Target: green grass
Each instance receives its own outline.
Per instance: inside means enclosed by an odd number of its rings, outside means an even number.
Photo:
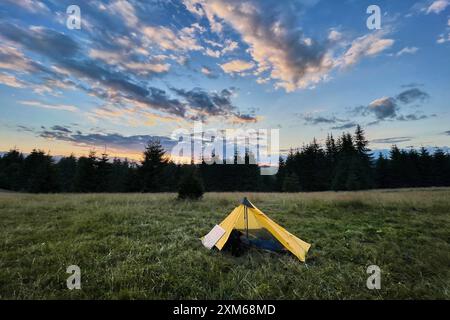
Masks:
[[[425,190],[377,191],[350,193],[269,194],[246,194],[254,204],[289,231],[312,245],[305,265],[289,254],[282,255],[252,249],[240,257],[233,257],[228,253],[205,249],[198,239],[224,218],[238,203],[243,193],[208,194],[199,202],[176,201],[174,194],[141,194],[37,195],[6,193],[0,193],[0,299],[136,299],[411,299],[450,298],[450,189],[423,189]],[[66,267],[78,264],[82,273],[82,289],[70,291],[66,287]],[[366,267],[372,264],[378,265],[382,271],[381,290],[367,290],[366,285]]]

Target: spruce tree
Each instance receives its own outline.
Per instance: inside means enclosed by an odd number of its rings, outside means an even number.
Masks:
[[[364,131],[359,124],[355,131],[354,140],[355,142],[356,156],[358,158],[353,160],[355,167],[353,170],[357,180],[359,180],[359,185],[360,189],[368,189],[373,187],[372,159],[371,151],[368,147],[369,142],[366,140]]]
[[[58,174],[58,182],[59,188],[61,192],[74,192],[74,186],[75,178],[77,167],[77,160],[73,154],[69,155],[71,156],[61,158],[57,164],[56,163],[56,167]]]
[[[75,176],[75,192],[93,192],[97,191],[97,157],[95,151],[91,151],[87,157],[82,156],[78,159],[77,166],[77,170]]]
[[[0,160],[0,188],[17,191],[24,189],[24,182],[22,178],[22,168],[24,159],[23,154],[16,149],[12,149],[2,156]]]
[[[111,174],[112,166],[106,153],[102,153],[101,157],[97,159],[96,165],[97,171],[97,182],[96,191],[99,192],[107,192],[111,190],[111,184],[110,186],[111,178]]]
[[[165,156],[165,152],[159,140],[150,140],[147,145],[144,152],[144,158],[141,163],[140,172],[140,176],[142,180],[142,192],[158,192],[162,191],[165,184],[163,177],[164,170],[167,166],[168,162],[167,158]]]
[[[42,193],[57,192],[57,183],[56,172],[52,157],[40,150],[34,149],[24,160],[22,170],[22,178],[24,182],[25,189],[27,192],[38,193]]]

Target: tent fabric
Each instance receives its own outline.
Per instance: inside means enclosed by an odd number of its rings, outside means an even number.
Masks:
[[[258,230],[265,229],[288,250],[297,257],[301,261],[305,263],[306,255],[311,245],[290,233],[272,220],[245,198],[242,204],[235,208],[219,225],[225,230],[225,233],[215,245],[220,251],[222,249],[229,238],[232,231],[235,229],[245,232],[253,233],[252,230]]]

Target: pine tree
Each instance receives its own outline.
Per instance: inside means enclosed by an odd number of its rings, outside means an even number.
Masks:
[[[24,182],[22,178],[22,169],[24,158],[22,153],[15,149],[11,149],[10,151],[3,155],[0,159],[0,188],[11,190],[19,191],[24,189]]]
[[[432,171],[433,171],[432,167],[433,161],[432,157],[427,150],[423,146],[420,150],[419,157],[419,172],[421,179],[421,183],[423,187],[427,187],[432,186],[433,182],[433,176]]]
[[[359,182],[360,189],[368,189],[373,187],[372,159],[371,151],[368,147],[369,142],[366,140],[364,131],[359,124],[355,131],[354,140],[355,146],[357,159],[353,160],[355,167],[353,171],[355,171],[354,174]]]
[[[380,153],[378,159],[376,160],[375,167],[375,184],[376,188],[388,188],[389,186],[389,160],[387,159]]]
[[[274,192],[275,191],[282,191],[283,189],[283,182],[285,178],[286,174],[286,164],[282,157],[280,155],[279,160],[279,166],[278,171],[276,175],[276,183]]]
[[[337,191],[338,190],[347,190],[347,187],[352,184],[349,182],[349,178],[354,180],[355,175],[353,171],[357,169],[351,166],[355,164],[354,157],[358,155],[354,145],[352,136],[348,133],[344,133],[340,138],[337,143],[338,153],[336,166],[335,173],[332,180],[332,189]]]
[[[148,142],[148,143],[144,152],[144,159],[141,163],[140,171],[140,175],[142,180],[142,192],[159,192],[163,190],[165,183],[163,179],[163,172],[167,165],[168,161],[165,156],[165,152],[162,146],[158,140],[152,140]]]
[[[38,193],[48,193],[57,191],[57,182],[56,173],[52,157],[40,150],[34,149],[24,160],[22,170],[22,178],[24,182],[25,189],[27,192]]]
[[[446,186],[448,179],[450,175],[448,156],[439,148],[437,148],[434,153],[432,158],[432,171],[433,185],[438,186]]]
[[[399,148],[395,145],[393,145],[390,150],[389,173],[389,188],[399,188],[405,186],[403,180],[404,180],[403,169],[403,157],[401,152]]]
[[[112,166],[106,153],[102,153],[101,157],[97,159],[96,166],[97,172],[96,176],[97,178],[97,182],[96,191],[99,192],[106,192],[110,191],[111,187],[110,183],[111,181],[111,174]]]
[[[73,154],[68,157],[64,157],[60,159],[58,163],[57,162],[56,167],[58,174],[58,182],[59,188],[61,192],[74,192],[74,184],[77,167],[77,160]]]
[[[97,191],[97,157],[95,151],[91,151],[87,157],[79,157],[77,164],[77,170],[75,176],[75,184],[74,182],[76,192],[93,192]]]

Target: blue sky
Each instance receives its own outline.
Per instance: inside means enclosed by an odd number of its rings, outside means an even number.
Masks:
[[[196,0],[174,1],[60,1],[5,0],[0,3],[0,152],[15,146],[27,153],[36,146],[57,155],[73,153],[80,155],[91,149],[102,150],[106,147],[110,154],[137,158],[146,139],[157,135],[165,143],[176,128],[192,128],[193,121],[201,120],[209,128],[279,128],[281,149],[295,148],[316,138],[323,139],[328,132],[338,135],[359,123],[365,128],[373,149],[384,149],[395,143],[402,147],[449,146],[450,131],[450,4],[449,0],[397,1],[340,1],[308,0],[284,1],[253,0],[243,1]],[[373,3],[381,8],[381,30],[368,30],[366,8]],[[81,11],[81,30],[66,28],[67,6],[77,4]]]

